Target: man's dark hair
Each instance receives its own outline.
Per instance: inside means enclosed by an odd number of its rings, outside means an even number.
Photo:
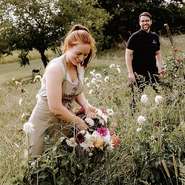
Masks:
[[[146,16],[150,18],[151,19],[152,19],[152,15],[148,12],[142,12],[139,16],[139,20],[141,16]]]

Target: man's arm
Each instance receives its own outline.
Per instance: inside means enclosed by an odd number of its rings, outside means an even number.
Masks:
[[[156,52],[156,64],[158,69],[158,73],[163,76],[164,72],[165,72],[164,65],[162,59],[160,50],[159,50],[157,51]]]
[[[128,79],[132,82],[136,81],[135,80],[135,76],[133,70],[132,64],[133,56],[133,50],[126,48],[125,54],[125,58],[128,74]]]

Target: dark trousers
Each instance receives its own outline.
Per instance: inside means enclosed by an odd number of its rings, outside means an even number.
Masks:
[[[131,99],[130,106],[132,114],[132,116],[136,109],[136,99],[138,96],[139,94],[139,98],[147,85],[152,86],[152,87],[157,94],[159,91],[157,87],[159,83],[159,78],[157,74],[152,74],[148,73],[147,75],[136,75],[136,82],[129,84],[129,85],[131,89]]]

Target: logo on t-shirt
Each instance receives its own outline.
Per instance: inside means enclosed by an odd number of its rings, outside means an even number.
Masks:
[[[154,40],[153,39],[152,44],[157,44],[156,40]]]

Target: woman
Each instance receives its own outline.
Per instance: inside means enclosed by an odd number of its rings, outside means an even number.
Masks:
[[[88,128],[88,127],[84,121],[73,113],[71,105],[74,100],[84,109],[85,113],[92,117],[95,113],[97,109],[89,104],[83,93],[83,86],[82,82],[85,68],[94,54],[95,54],[95,42],[88,29],[81,25],[75,25],[69,32],[66,37],[64,41],[63,50],[63,55],[59,57],[52,60],[48,65],[43,76],[42,85],[37,97],[37,103],[33,111],[29,120],[26,124],[31,126],[32,130],[28,133],[29,139],[29,153],[32,157],[36,157],[43,152],[43,141],[44,133],[48,127],[56,123],[60,122],[62,127],[69,126],[74,126],[80,130],[84,130]]]

